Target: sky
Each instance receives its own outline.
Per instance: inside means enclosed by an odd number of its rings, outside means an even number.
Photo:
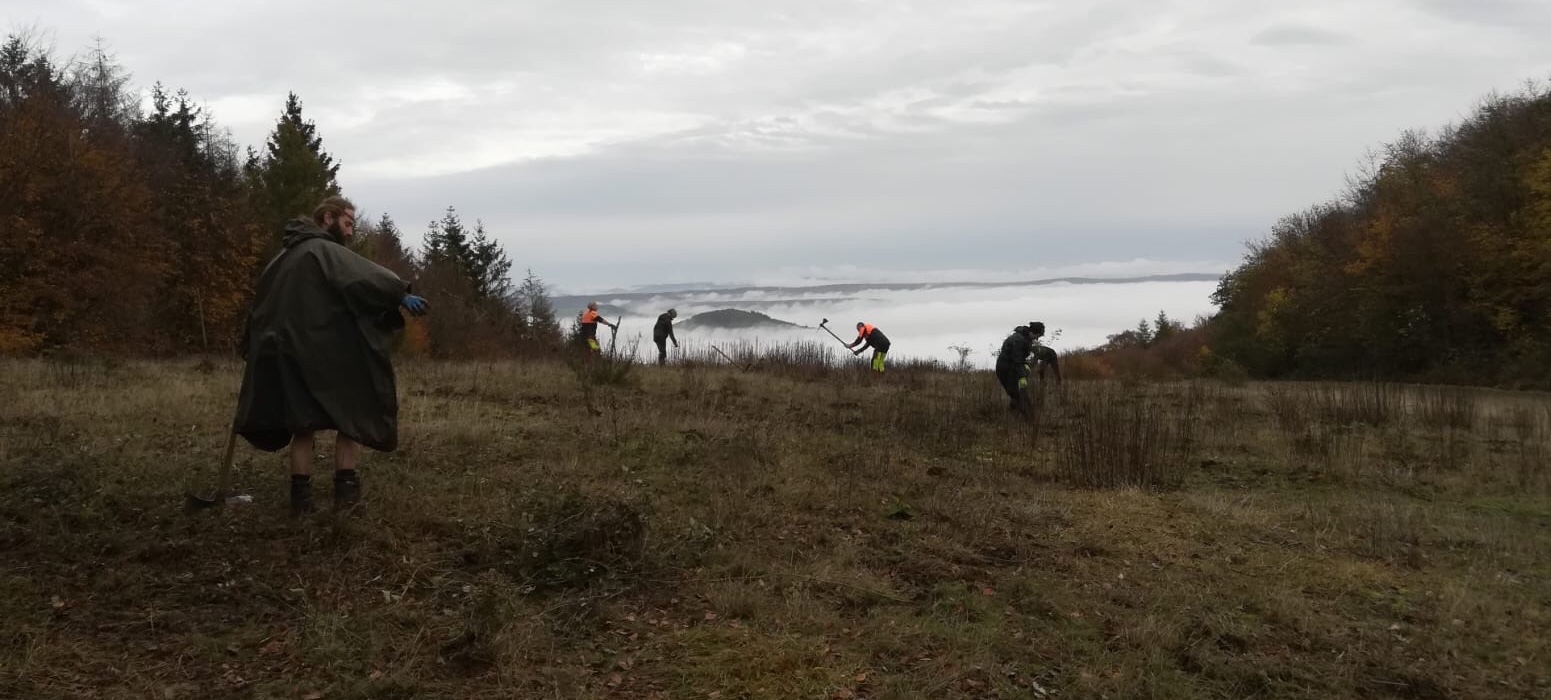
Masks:
[[[1224,271],[1280,217],[1338,195],[1367,152],[1411,128],[1434,129],[1464,116],[1483,95],[1551,76],[1551,3],[1543,0],[1098,0],[1087,2],[1028,0],[550,0],[401,2],[290,0],[4,0],[0,23],[6,30],[35,29],[65,57],[101,37],[144,89],[156,81],[187,90],[245,145],[260,145],[293,90],[339,163],[341,184],[368,216],[388,212],[414,238],[449,205],[500,239],[518,269],[530,268],[560,292],[582,293],[651,284],[852,279],[918,280],[952,274],[990,278],[1028,270]]]

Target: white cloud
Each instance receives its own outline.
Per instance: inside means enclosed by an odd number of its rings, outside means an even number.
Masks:
[[[1216,282],[1149,282],[1128,284],[1060,284],[1041,286],[901,290],[866,290],[858,293],[778,294],[785,298],[801,297],[801,302],[756,304],[758,312],[807,327],[801,329],[745,331],[683,330],[677,333],[682,344],[757,342],[767,345],[806,340],[835,341],[817,327],[827,317],[834,332],[849,342],[854,336],[854,324],[861,320],[882,329],[892,342],[891,358],[932,358],[952,363],[958,356],[952,346],[968,346],[974,351],[967,359],[976,366],[986,367],[995,361],[991,353],[1015,326],[1036,320],[1046,323],[1048,344],[1062,352],[1100,345],[1112,334],[1133,327],[1142,319],[1152,320],[1162,310],[1171,318],[1188,323],[1212,310],[1208,297]],[[750,308],[750,303],[777,300],[769,294],[710,293],[662,298],[630,306],[619,343],[639,338],[642,351],[650,350],[650,320],[670,306],[678,309],[681,323],[699,313],[727,308]],[[599,298],[609,304],[607,294]]]
[[[853,265],[829,267],[813,266],[783,268],[753,278],[747,283],[758,286],[789,287],[829,284],[868,283],[979,283],[1026,282],[1075,277],[1109,279],[1188,273],[1219,274],[1234,266],[1225,261],[1162,261],[1137,258],[1124,261],[1104,261],[1071,265],[1017,269],[985,269],[944,267],[914,270],[883,269]]]

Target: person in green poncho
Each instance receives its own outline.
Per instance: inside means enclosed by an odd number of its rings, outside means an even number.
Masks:
[[[355,232],[355,204],[339,196],[321,202],[310,219],[300,217],[286,224],[282,249],[260,274],[239,349],[246,363],[233,430],[256,448],[273,453],[289,446],[291,511],[297,515],[313,511],[311,480],[316,432],[336,430],[334,501],[336,508],[352,506],[361,499],[361,481],[356,469],[360,445],[386,452],[396,448],[398,407],[394,371],[390,356],[392,336],[406,325],[400,307],[415,316],[428,312],[428,301],[411,293],[411,286],[392,272],[347,248]]]

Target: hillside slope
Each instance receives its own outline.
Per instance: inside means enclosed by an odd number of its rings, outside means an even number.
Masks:
[[[1396,389],[1072,383],[1033,426],[1010,420],[990,373],[892,372],[880,381],[861,370],[787,375],[732,369],[636,367],[623,385],[588,385],[561,362],[401,364],[401,449],[363,458],[366,506],[353,516],[285,517],[283,456],[238,449],[237,491],[252,497],[218,512],[181,513],[184,487],[212,480],[240,371],[236,365],[3,363],[0,375],[0,698],[512,698],[857,698],[1544,697],[1551,689],[1546,605],[1551,593],[1546,421],[1538,397],[1477,393],[1395,395]],[[320,462],[319,498],[328,501],[327,460]]]

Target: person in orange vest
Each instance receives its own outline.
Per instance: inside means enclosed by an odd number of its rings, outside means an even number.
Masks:
[[[874,326],[859,321],[856,325],[858,333],[857,339],[846,347],[854,349],[853,354],[859,356],[863,350],[870,347],[874,350],[871,360],[871,367],[874,372],[884,373],[886,356],[890,348],[890,342],[886,336]]]
[[[598,303],[594,301],[589,303],[578,319],[580,336],[585,343],[590,354],[595,355],[601,354],[601,346],[597,338],[597,328],[600,323],[617,331],[617,325],[606,320],[598,311]]]

